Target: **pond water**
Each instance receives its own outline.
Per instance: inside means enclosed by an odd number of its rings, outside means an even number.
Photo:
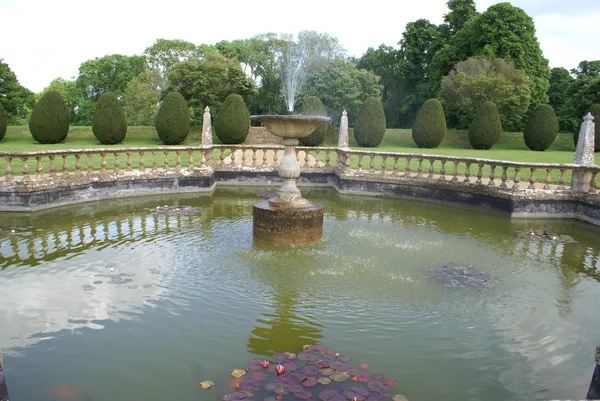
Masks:
[[[504,400],[585,398],[594,366],[593,354],[600,330],[600,228],[572,220],[513,220],[499,215],[423,202],[341,195],[329,190],[303,190],[305,197],[325,205],[324,241],[310,246],[270,246],[252,241],[252,206],[264,188],[223,188],[210,195],[185,195],[109,200],[26,214],[0,213],[0,340],[11,401],[91,400],[96,401],[221,400],[228,391],[232,369],[244,368],[250,358],[270,358],[275,351],[300,352],[304,345],[325,344],[358,363],[370,363],[369,373],[379,372],[398,379],[393,391],[414,400]],[[572,237],[575,243],[517,236],[530,228]],[[180,208],[168,214],[151,210],[159,204]],[[198,384],[205,380],[215,381],[215,387],[204,391]]]

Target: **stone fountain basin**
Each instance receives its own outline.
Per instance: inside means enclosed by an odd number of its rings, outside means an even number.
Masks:
[[[287,115],[254,115],[250,117],[251,120],[259,120],[271,134],[284,138],[301,138],[310,135],[320,123],[329,123],[331,118],[322,116]]]

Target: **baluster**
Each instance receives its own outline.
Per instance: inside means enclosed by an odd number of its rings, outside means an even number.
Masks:
[[[93,170],[93,160],[92,162],[93,154],[91,153],[87,153],[87,174],[92,174]],[[51,163],[51,168],[52,166],[52,161]]]
[[[344,166],[347,168],[349,168],[351,164],[351,155],[347,153],[344,153]]]
[[[393,164],[393,175],[398,175],[399,173],[399,164],[398,166],[399,157],[397,156],[393,156],[394,163]]]
[[[54,161],[55,159],[55,155],[49,155],[50,164],[49,165],[50,176],[53,177],[56,175],[56,170]]]
[[[220,165],[222,165],[224,164],[225,154],[225,148],[220,148],[220,157],[219,155],[220,161]],[[233,159],[233,154],[232,157]]]
[[[454,168],[453,169],[451,182],[457,182],[458,180],[458,167],[459,161],[457,160],[453,160],[453,164]]]
[[[276,149],[274,151],[274,164],[276,167],[279,163],[279,151],[280,150]]]
[[[426,178],[431,179],[433,179],[434,167],[434,163],[435,159],[429,159],[428,177]]]
[[[28,158],[27,156],[23,156],[22,158],[21,156],[22,162],[22,172],[23,176],[27,179],[29,179],[29,173]]]
[[[192,172],[194,169],[193,152],[192,150],[188,150],[188,171]]]
[[[305,151],[304,166],[308,167],[309,165],[309,152],[310,151],[306,150]]]
[[[368,154],[369,160],[369,168],[370,172],[374,172],[374,166],[375,156],[374,154],[370,154],[369,156]]]
[[[480,162],[479,161],[478,166],[477,179],[476,184],[480,184],[482,183],[483,171],[483,167],[484,163]]]
[[[440,161],[441,165],[440,172],[440,176],[439,180],[444,181],[446,181],[445,172],[446,174],[445,165],[446,161],[445,159],[441,159]]]
[[[157,170],[157,156],[156,151],[152,151],[152,170],[153,172]]]
[[[535,176],[536,168],[531,167],[530,170],[531,173],[529,181],[530,185],[529,184],[528,189],[535,189],[536,178]]]
[[[330,150],[326,150],[325,153],[326,153],[325,160],[326,166],[328,166],[329,168],[331,160],[330,155]]]
[[[470,183],[470,175],[471,177],[470,171],[470,167],[472,163],[470,161],[466,161],[465,164],[466,164],[465,173],[465,178],[463,182],[466,183]]]
[[[81,154],[77,153],[78,154],[75,154],[76,161],[75,166],[75,172],[77,175],[81,175],[82,174],[81,165]]]
[[[64,154],[62,156],[63,161],[62,164],[62,171],[64,172],[68,172],[68,166],[67,159],[68,155]]]
[[[208,150],[204,149],[201,149],[201,154],[200,167],[202,168],[206,168],[207,166],[207,154]]]
[[[164,153],[163,168],[166,170],[170,169],[169,168],[169,160],[168,156],[169,152],[168,150],[162,152]]]
[[[138,167],[140,172],[144,173],[145,172],[144,153],[146,152],[142,151],[139,151],[138,154],[139,154],[139,158]]]
[[[359,154],[358,159],[358,170],[360,171],[362,170],[363,158],[363,154],[361,154],[363,153]]]
[[[502,168],[501,183],[499,187],[499,188],[504,189],[508,188],[507,187],[506,180],[507,182],[507,174],[508,166],[504,165],[502,165]]]
[[[114,163],[115,174],[118,174],[119,172],[120,163],[119,158],[119,153],[115,152],[114,153]]]
[[[315,150],[315,167],[318,167],[318,163],[320,162],[321,158],[321,150]]]
[[[106,171],[106,164],[107,166],[106,159],[106,153],[101,153],[101,173],[105,173]]]
[[[410,177],[411,166],[410,163],[412,158],[411,157],[407,157],[406,159],[405,172],[404,177]]]
[[[252,166],[257,166],[259,165],[257,159],[258,161],[258,151],[256,148],[252,148]]]
[[[594,194],[596,193],[596,178],[597,172],[593,170],[591,178],[589,183],[590,187],[587,193]]]
[[[551,179],[551,173],[552,169],[550,168],[546,168],[546,176],[544,181],[545,185],[544,185],[543,189],[550,189]]]
[[[417,157],[418,161],[417,178],[422,178],[423,167],[422,166],[423,158],[421,157]]]
[[[5,158],[6,164],[6,175],[7,173],[6,179],[7,181],[11,181],[13,178],[13,172],[12,161],[12,157],[7,157]]]
[[[560,168],[561,174],[559,179],[559,183],[558,190],[564,190],[565,188],[565,175],[566,169],[563,167]]]
[[[126,163],[127,167],[127,171],[132,171],[132,159],[131,157],[132,153],[131,151],[127,151],[126,153],[127,157]]]
[[[36,178],[41,178],[43,170],[41,160],[42,160],[42,156],[36,156]]]
[[[493,163],[490,167],[491,170],[490,170],[488,186],[493,187],[496,185],[494,181],[495,179],[495,171],[496,165],[493,165]]]
[[[519,184],[521,180],[520,177],[520,167],[515,167],[515,175],[513,180],[514,182],[512,189],[514,190],[519,188]]]
[[[182,151],[178,150],[176,152],[176,169],[179,170],[180,170],[182,166],[181,165],[181,152]]]

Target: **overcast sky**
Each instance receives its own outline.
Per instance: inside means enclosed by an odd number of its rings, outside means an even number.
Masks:
[[[391,2],[387,0],[370,0],[361,2],[326,0],[305,0],[301,2],[285,2],[278,0],[187,1],[183,0],[155,1],[105,0],[101,2],[81,0],[0,0],[0,15],[2,19],[2,38],[0,42],[0,57],[16,74],[21,84],[38,93],[56,77],[71,78],[77,76],[80,64],[87,60],[110,54],[139,55],[159,38],[181,39],[197,44],[213,44],[221,40],[245,39],[261,33],[296,33],[302,30],[312,30],[336,36],[351,56],[361,56],[370,46],[375,48],[382,44],[397,46],[406,23],[424,17],[437,24],[442,22],[447,0],[404,0]],[[512,4],[525,10],[534,20],[540,45],[551,67],[575,68],[581,60],[600,60],[600,46],[596,45],[600,32],[600,0],[511,0]],[[498,0],[476,0],[478,10],[483,11]]]

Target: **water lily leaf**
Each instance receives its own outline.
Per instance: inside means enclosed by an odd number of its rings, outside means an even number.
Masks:
[[[298,354],[297,357],[300,361],[314,361],[320,356],[315,352],[302,352]]]
[[[319,383],[323,385],[327,385],[331,383],[331,379],[330,379],[326,377],[321,377],[317,379],[318,383]]]
[[[320,369],[320,373],[325,376],[329,376],[336,372],[335,371],[333,368],[326,367],[328,368],[324,368]]]
[[[270,391],[274,391],[278,384],[273,382],[269,383],[267,383],[264,387],[265,390]]]
[[[378,391],[382,397],[387,398],[391,398],[393,397],[393,393],[392,392],[388,387],[384,387],[384,388]]]
[[[318,396],[319,400],[324,401],[344,401],[346,400],[343,394],[337,389],[327,389],[322,391],[321,391]]]
[[[378,381],[383,382],[385,378],[386,377],[382,374],[378,373],[372,375],[372,379]]]
[[[260,387],[260,383],[259,381],[251,380],[245,380],[239,384],[239,389],[243,391],[253,392],[258,391],[259,387]]]
[[[314,365],[320,368],[325,368],[329,367],[329,360],[324,358],[321,358],[316,361],[315,361]]]
[[[384,379],[383,383],[387,386],[396,386],[398,384],[396,379],[388,377]]]
[[[367,385],[368,388],[375,391],[379,391],[385,387],[385,386],[383,383],[383,382],[373,380],[373,381],[368,382]]]
[[[313,365],[307,365],[309,366],[305,366],[300,369],[299,368],[299,372],[309,376],[316,376],[320,374],[320,370],[317,366]]]
[[[371,380],[371,376],[369,374],[365,373],[358,373],[356,374],[355,375],[356,381],[361,382],[368,382]]]
[[[263,360],[257,359],[251,359],[253,360],[249,360],[247,366],[249,370],[262,370],[263,368],[262,364]]]
[[[364,370],[368,370],[370,367],[370,365],[366,363],[361,363],[360,366],[360,368]]]
[[[392,397],[392,400],[395,401],[408,401],[408,398],[403,395],[397,394]]]
[[[200,383],[200,387],[203,389],[207,389],[213,387],[215,383],[211,381],[204,381]]]
[[[330,367],[335,369],[338,370],[342,370],[347,369],[351,366],[347,362],[339,360],[335,360],[330,362]]]
[[[234,392],[226,394],[223,398],[223,401],[241,400],[246,399],[252,396],[254,394],[248,392],[238,391],[239,392]]]
[[[362,401],[366,399],[370,394],[369,391],[363,388],[359,387],[348,387],[343,393],[343,394],[347,399],[352,400],[356,399],[358,401]]]
[[[287,359],[289,359],[288,353],[284,352],[277,352],[273,355],[273,359],[274,359],[277,361],[283,361]]]
[[[303,391],[304,389],[302,385],[297,383],[291,383],[284,386],[292,393]]]
[[[231,374],[232,376],[238,378],[244,376],[246,374],[246,370],[242,369],[236,369],[231,372]]]
[[[306,379],[301,381],[300,384],[306,387],[310,387],[314,386],[318,383],[316,378],[312,377],[307,377]]]
[[[259,372],[255,372],[251,375],[251,379],[253,380],[260,381],[265,380],[268,376],[269,375],[265,372],[261,372],[263,371]]]
[[[344,372],[336,372],[329,376],[331,380],[338,382],[342,382],[349,378],[350,377],[349,374],[348,374]]]
[[[301,391],[294,392],[294,396],[295,396],[298,398],[306,400],[310,399],[312,397],[312,393],[306,390],[299,390]]]

